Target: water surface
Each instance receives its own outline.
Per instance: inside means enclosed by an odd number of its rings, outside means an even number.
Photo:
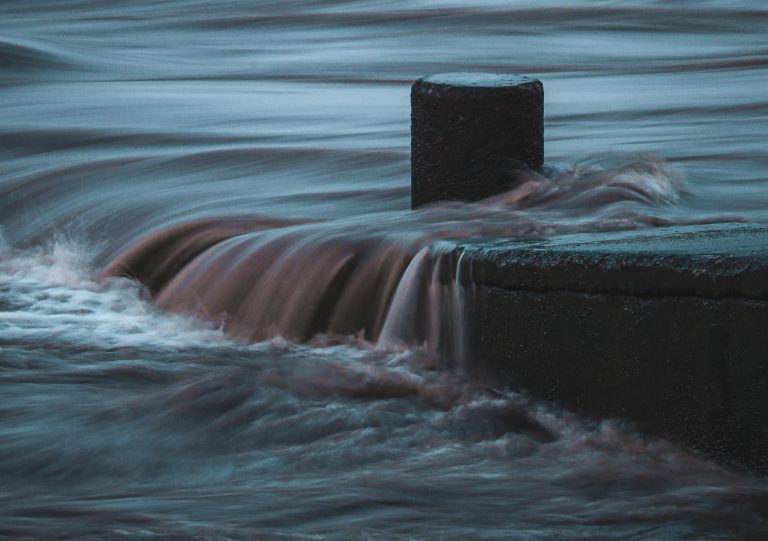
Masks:
[[[488,388],[468,379],[441,354],[462,327],[458,314],[470,278],[459,275],[449,243],[470,238],[516,239],[564,232],[663,227],[674,224],[765,221],[768,216],[768,102],[768,10],[756,0],[710,2],[338,1],[284,1],[34,2],[7,0],[0,5],[0,338],[0,536],[12,539],[763,539],[768,536],[768,492],[765,479],[636,431],[624,420],[590,421],[509,389]],[[447,204],[409,212],[409,86],[418,76],[455,71],[520,73],[541,79],[545,86],[546,171],[528,175],[499,197],[473,205]]]

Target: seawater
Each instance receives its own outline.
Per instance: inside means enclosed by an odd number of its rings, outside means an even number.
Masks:
[[[768,215],[767,156],[768,10],[758,1],[689,2],[287,1],[34,2],[5,0],[0,8],[0,535],[10,539],[763,539],[768,537],[768,486],[763,478],[637,431],[626,420],[589,420],[508,388],[489,388],[465,377],[460,364],[445,362],[442,352],[462,350],[460,311],[471,286],[451,243],[479,237],[499,239],[698,223],[765,222]],[[545,82],[546,171],[528,175],[506,193],[474,205],[446,204],[409,211],[409,86],[418,76],[448,71],[519,72]]]

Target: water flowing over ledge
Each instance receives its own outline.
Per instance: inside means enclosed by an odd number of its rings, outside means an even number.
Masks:
[[[475,204],[445,203],[415,212],[305,223],[265,218],[224,217],[190,221],[160,229],[131,245],[105,267],[102,275],[132,277],[147,287],[158,306],[169,311],[188,313],[220,325],[230,336],[249,341],[262,341],[278,336],[294,341],[306,341],[318,335],[357,336],[383,348],[414,347],[438,354],[450,364],[465,360],[463,320],[472,294],[472,269],[464,264],[454,244],[465,239],[499,237],[534,238],[543,234],[635,228],[642,226],[693,222],[690,218],[662,218],[662,210],[677,203],[686,193],[686,184],[679,170],[656,157],[647,157],[608,167],[602,162],[583,163],[547,176],[526,172],[511,191]],[[695,221],[714,222],[733,218],[701,217]]]

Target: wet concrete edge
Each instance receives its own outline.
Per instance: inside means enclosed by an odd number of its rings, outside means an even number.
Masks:
[[[761,472],[768,471],[768,227],[751,225],[725,225],[564,236],[548,239],[479,242],[462,246],[463,262],[476,285],[476,300],[469,309],[469,343],[475,359],[474,375],[492,383],[526,389],[536,395],[597,418],[627,418],[644,431],[661,435],[703,451],[720,460],[742,464]]]

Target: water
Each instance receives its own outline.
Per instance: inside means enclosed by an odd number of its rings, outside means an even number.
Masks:
[[[591,421],[507,389],[488,388],[462,375],[474,359],[461,340],[462,312],[472,296],[471,274],[453,250],[453,241],[733,221],[765,222],[768,217],[767,158],[768,10],[755,0],[713,2],[331,1],[133,2],[128,6],[92,1],[33,2],[6,0],[0,6],[0,374],[0,537],[12,539],[765,539],[768,535],[768,487],[764,478],[724,465],[660,439],[638,434],[623,420]],[[545,82],[546,172],[529,176],[507,193],[475,205],[447,204],[409,212],[409,85],[428,72],[479,71],[522,72]]]

